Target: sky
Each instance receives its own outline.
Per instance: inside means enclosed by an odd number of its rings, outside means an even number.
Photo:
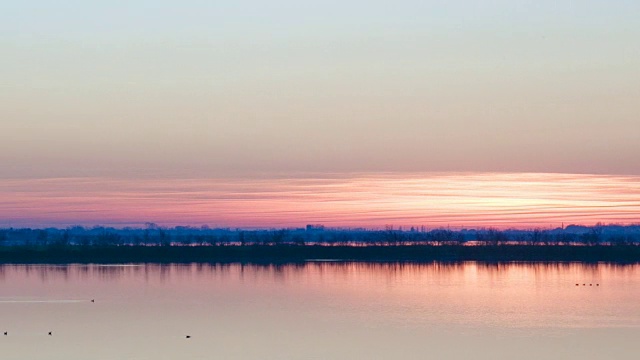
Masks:
[[[207,176],[260,172],[335,171],[521,171],[614,174],[640,174],[638,155],[640,151],[640,41],[640,4],[636,1],[325,1],[321,2],[287,1],[25,1],[3,2],[0,14],[0,97],[0,165],[3,177],[110,175],[132,177],[148,174],[188,174]]]
[[[0,8],[0,179],[94,178],[143,179],[191,179],[250,178],[359,173],[540,173],[640,175],[640,41],[640,3],[636,1],[454,1],[333,1],[311,2],[287,0],[185,1],[23,1],[5,1]],[[10,203],[0,201],[0,206],[10,210]]]
[[[186,225],[251,229],[302,227],[308,224],[322,224],[328,227],[382,229],[392,226],[397,229],[472,228],[555,228],[572,224],[592,225],[599,222],[625,224],[640,223],[640,176],[519,173],[372,173],[349,174],[308,177],[205,179],[137,179],[73,178],[17,179],[0,181],[0,227],[55,227],[104,225],[118,227],[144,227],[147,221],[164,226]]]

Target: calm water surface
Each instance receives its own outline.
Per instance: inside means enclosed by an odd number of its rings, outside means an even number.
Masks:
[[[269,266],[241,265],[88,265],[52,266],[14,265],[0,266],[0,332],[9,331],[8,336],[0,336],[0,359],[427,359],[543,359],[637,359],[640,347],[640,266],[565,264],[393,264],[310,262],[303,265]]]

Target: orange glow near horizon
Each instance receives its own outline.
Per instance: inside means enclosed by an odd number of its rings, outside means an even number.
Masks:
[[[140,226],[148,221],[165,226],[183,225],[244,228],[295,227],[318,223],[331,227],[353,227],[382,228],[388,225],[408,227],[412,226],[465,228],[484,227],[513,228],[554,227],[571,224],[591,225],[597,222],[627,224],[640,222],[640,176],[509,173],[446,173],[442,174],[379,174],[327,175],[304,177],[247,179],[134,179],[92,178],[21,179],[0,179],[0,227],[36,227],[77,225]]]

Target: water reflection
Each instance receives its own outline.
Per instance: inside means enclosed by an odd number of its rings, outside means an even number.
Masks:
[[[0,265],[0,320],[12,336],[3,339],[10,359],[38,358],[46,348],[54,359],[131,358],[172,359],[178,358],[275,359],[299,358],[386,359],[409,353],[405,358],[421,359],[428,355],[443,358],[536,358],[553,356],[553,351],[567,351],[569,347],[580,346],[583,350],[562,358],[603,358],[607,351],[640,350],[633,339],[640,326],[640,265],[564,263],[368,263],[309,262],[287,265],[219,264],[165,265]],[[57,334],[44,347],[34,348],[45,328]],[[185,334],[193,335],[188,346],[183,343]]]
[[[285,281],[299,278],[301,276],[322,278],[326,275],[337,276],[347,280],[352,277],[365,276],[389,280],[422,276],[434,276],[440,279],[449,279],[473,272],[481,278],[502,279],[511,275],[515,272],[533,274],[537,281],[544,281],[546,277],[558,274],[575,274],[579,277],[594,279],[613,274],[638,275],[639,265],[611,263],[545,262],[528,263],[524,262],[489,263],[483,262],[438,262],[424,263],[402,262],[344,262],[310,261],[304,263],[282,264],[245,264],[241,263],[219,264],[196,263],[190,264],[158,264],[86,265],[82,264],[66,265],[30,265],[12,264],[0,265],[0,280],[16,276],[38,279],[42,282],[55,281],[72,281],[91,279],[103,281],[116,281],[125,279],[142,277],[146,280],[154,278],[164,281],[176,281],[182,278],[194,276],[205,277],[226,277],[243,279],[248,275],[254,280],[270,279],[274,281]]]

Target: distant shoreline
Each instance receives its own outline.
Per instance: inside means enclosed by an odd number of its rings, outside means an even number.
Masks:
[[[436,261],[449,262],[471,261],[490,262],[583,262],[640,263],[640,245],[604,245],[584,246],[562,245],[479,245],[475,246],[455,245],[376,245],[360,246],[338,245],[331,246],[278,244],[268,245],[182,246],[25,246],[0,247],[0,264],[23,264],[124,263],[265,263],[273,264],[298,263],[313,261],[370,262],[432,262]]]

